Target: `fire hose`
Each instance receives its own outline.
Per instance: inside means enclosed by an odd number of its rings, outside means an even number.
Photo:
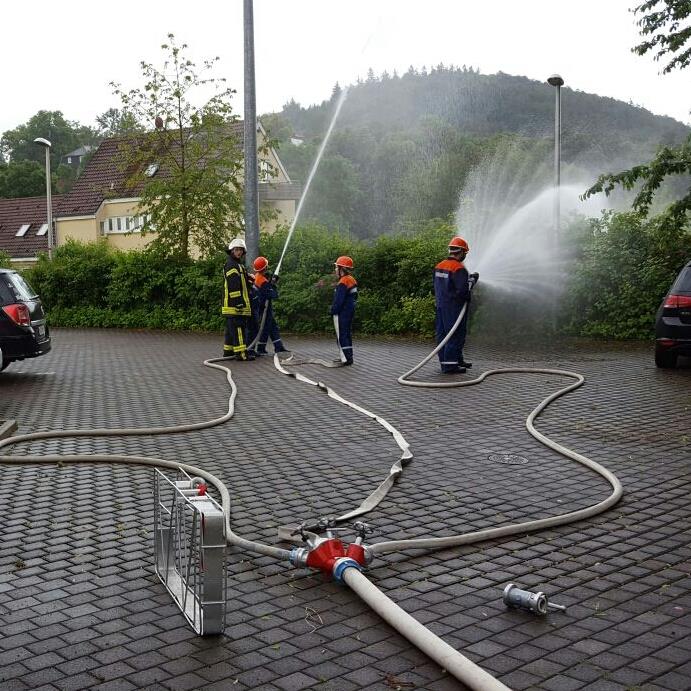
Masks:
[[[116,454],[20,456],[0,456],[0,463],[19,464],[54,463],[110,463],[155,466],[183,470],[189,474],[203,478],[218,490],[224,510],[228,545],[284,560],[289,560],[297,566],[316,566],[350,587],[384,619],[450,673],[473,689],[506,689],[506,687],[446,643],[409,615],[380,591],[362,575],[361,568],[377,554],[410,549],[439,549],[533,531],[583,519],[604,511],[618,501],[622,493],[621,485],[615,476],[597,463],[549,439],[534,429],[533,420],[554,400],[583,384],[582,375],[562,370],[523,368],[507,368],[489,371],[472,381],[444,383],[403,381],[424,365],[444,345],[444,341],[417,366],[398,379],[401,384],[419,386],[465,386],[479,383],[492,374],[526,372],[563,375],[575,378],[575,382],[545,398],[530,414],[526,423],[529,432],[545,445],[597,472],[610,482],[614,491],[606,500],[581,510],[543,519],[440,538],[388,541],[357,549],[361,545],[350,545],[347,550],[333,547],[334,539],[319,538],[305,529],[305,535],[313,540],[312,564],[307,550],[287,550],[244,538],[234,533],[230,524],[230,498],[228,490],[220,479],[201,468],[157,458]],[[181,425],[147,428],[64,430],[26,434],[0,440],[0,448],[23,442],[54,438],[77,437],[110,437],[180,433],[213,427],[224,423],[233,416],[237,391],[230,369],[217,363],[224,360],[220,358],[203,361],[205,366],[224,371],[231,389],[227,412],[222,416],[206,421]],[[316,387],[333,399],[376,421],[391,433],[402,452],[401,458],[392,467],[386,479],[355,509],[332,520],[334,524],[356,517],[371,510],[381,502],[412,458],[408,444],[399,431],[384,419],[342,397],[326,385],[285,369],[276,354],[273,362],[280,372]],[[451,337],[463,317],[462,312],[446,340]],[[305,552],[303,562],[295,554],[301,551]]]

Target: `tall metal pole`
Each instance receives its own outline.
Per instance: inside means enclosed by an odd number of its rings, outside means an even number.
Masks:
[[[44,147],[45,151],[46,188],[47,219],[48,229],[48,256],[52,260],[53,248],[55,244],[54,239],[53,218],[52,209],[51,179],[50,158],[50,153],[52,145],[50,141],[44,138],[41,137],[34,139],[34,143],[38,144]]]
[[[253,10],[253,0],[244,0],[244,172],[245,194],[245,240],[247,247],[247,256],[248,266],[259,254],[258,176],[257,147],[256,135],[257,131],[254,45]]]
[[[52,259],[53,249],[55,243],[53,223],[52,204],[51,178],[50,155],[50,147],[45,147],[46,186],[47,212],[48,234],[48,253],[49,259]]]
[[[554,199],[553,203],[554,227],[553,247],[554,251],[554,261],[558,263],[560,252],[560,178],[561,150],[561,95],[560,90],[564,83],[563,78],[557,74],[553,74],[547,80],[549,84],[555,87],[555,110],[554,133]],[[558,314],[556,291],[552,302],[551,315],[552,328],[556,334],[557,328],[557,312]]]
[[[555,87],[555,113],[554,136],[554,235],[555,259],[559,251],[560,220],[560,175],[561,153],[561,88],[565,82],[559,74],[554,74],[547,79],[548,83]]]

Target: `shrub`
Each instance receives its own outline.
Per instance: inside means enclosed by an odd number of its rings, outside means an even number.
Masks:
[[[691,257],[691,233],[682,228],[671,232],[661,224],[658,218],[647,220],[637,213],[606,213],[601,219],[593,221],[589,240],[585,242],[581,258],[574,266],[573,276],[565,304],[567,330],[577,335],[623,339],[648,338],[653,335],[655,313],[661,301],[678,272]]]

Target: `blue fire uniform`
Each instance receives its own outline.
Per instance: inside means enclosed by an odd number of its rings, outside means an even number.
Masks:
[[[347,274],[341,277],[336,287],[330,312],[333,317],[337,335],[337,339],[341,356],[341,360],[347,364],[353,364],[352,329],[352,324],[358,292],[357,282],[352,275]]]
[[[457,259],[450,257],[436,264],[434,272],[434,290],[436,306],[436,321],[435,325],[437,344],[448,334],[458,317],[465,303],[470,301],[469,275],[462,262]],[[442,371],[446,373],[457,371],[460,363],[464,362],[463,351],[467,331],[468,310],[463,319],[453,335],[442,349],[438,353]]]
[[[267,311],[264,325],[257,342],[257,353],[266,355],[266,348],[269,337],[271,339],[275,352],[286,352],[287,349],[283,345],[278,327],[274,317],[272,301],[278,298],[278,293],[275,283],[268,280],[264,274],[256,273],[251,291],[252,310],[254,319],[253,332],[249,338],[253,341],[261,324],[262,317],[266,306]]]

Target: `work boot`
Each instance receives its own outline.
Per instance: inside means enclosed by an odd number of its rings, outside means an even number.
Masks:
[[[465,367],[458,366],[460,367],[455,367],[445,368],[441,370],[442,375],[443,374],[456,374],[463,373],[467,372]]]
[[[223,353],[222,357],[227,360],[233,360],[235,357],[233,353],[231,352],[229,352],[223,351]]]
[[[466,362],[462,360],[463,361],[459,362],[459,367],[467,369],[472,368],[472,363],[470,362]]]

